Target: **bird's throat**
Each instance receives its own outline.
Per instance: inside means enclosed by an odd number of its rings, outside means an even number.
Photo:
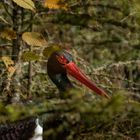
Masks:
[[[64,92],[68,91],[74,87],[71,82],[68,78],[66,74],[57,74],[49,77],[51,78],[51,79],[60,91],[60,92]]]

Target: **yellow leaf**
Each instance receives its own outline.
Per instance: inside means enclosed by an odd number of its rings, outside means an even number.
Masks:
[[[37,32],[26,32],[22,34],[22,38],[28,45],[33,46],[38,46],[42,47],[47,45],[47,42],[41,34]]]
[[[16,32],[10,28],[4,28],[0,33],[0,37],[5,39],[10,40],[16,39]]]
[[[12,66],[8,67],[7,71],[8,69],[8,76],[11,77],[12,77],[15,72],[16,69]]]
[[[14,2],[19,6],[26,9],[33,10],[31,11],[35,12],[35,8],[36,10],[34,2],[31,0],[13,0],[13,2]]]
[[[46,7],[50,9],[62,9],[67,10],[68,9],[66,4],[62,4],[61,1],[62,0],[45,0],[44,3],[44,7]]]
[[[45,48],[43,51],[43,55],[48,58],[53,52],[61,50],[63,48],[61,46],[53,45],[53,46]]]
[[[6,67],[7,68],[14,65],[14,64],[13,60],[9,57],[8,56],[4,56],[1,58],[4,63]]]
[[[40,56],[34,53],[35,52],[28,51],[24,51],[26,52],[23,52],[22,56],[22,60],[25,61],[36,61],[40,59]]]
[[[9,57],[7,56],[3,56],[2,59],[6,67],[8,72],[8,76],[11,77],[12,77],[13,73],[14,74],[16,69],[15,69],[13,65],[14,65],[14,64],[13,60]]]

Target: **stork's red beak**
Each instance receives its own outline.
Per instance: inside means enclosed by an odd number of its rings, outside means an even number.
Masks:
[[[71,62],[67,64],[66,63],[65,67],[67,71],[68,75],[69,74],[75,78],[82,83],[92,90],[98,94],[107,98],[110,99],[110,96],[104,91],[98,87],[97,87],[95,83],[94,83],[89,79],[88,79],[82,71],[77,67],[75,63]]]

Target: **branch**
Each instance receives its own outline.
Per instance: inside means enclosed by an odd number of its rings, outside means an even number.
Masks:
[[[119,7],[114,5],[108,4],[103,4],[99,3],[101,4],[97,3],[93,3],[95,4],[83,4],[85,5],[83,6],[92,7],[93,6],[98,8],[98,7],[112,9],[120,12],[123,10]],[[83,5],[79,4],[80,3],[76,3],[71,5],[70,4],[70,9],[72,9],[80,7],[80,9]]]

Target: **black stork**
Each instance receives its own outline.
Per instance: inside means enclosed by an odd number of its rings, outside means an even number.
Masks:
[[[57,87],[59,90],[64,92],[69,90],[70,89],[74,87],[70,80],[69,80],[67,75],[70,75],[83,84],[92,90],[96,93],[109,99],[110,99],[110,97],[105,91],[98,87],[97,86],[97,85],[88,78],[87,77],[76,65],[74,62],[72,55],[67,51],[65,50],[60,50],[58,51],[54,51],[50,56],[48,60],[47,67],[47,71],[50,78]]]
[[[97,87],[95,83],[88,79],[84,73],[77,67],[73,60],[73,59],[72,55],[65,50],[59,50],[53,52],[48,59],[47,65],[47,69],[48,75],[50,78],[60,91],[60,92],[64,92],[69,90],[74,87],[70,80],[68,79],[67,74],[71,75],[73,77],[85,85],[96,93],[109,99],[110,99],[110,97],[105,91],[98,87]],[[42,140],[42,138],[32,138],[34,133],[35,132],[38,130],[42,132],[42,130],[39,125],[38,120],[39,122],[38,118],[28,118],[30,119],[23,120],[18,122],[14,124],[0,125],[0,140]],[[36,132],[38,133],[40,133],[41,132]]]

